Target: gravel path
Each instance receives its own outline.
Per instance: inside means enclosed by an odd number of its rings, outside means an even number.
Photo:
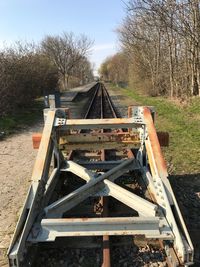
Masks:
[[[0,214],[0,267],[8,266],[7,261],[6,252],[10,242],[10,240],[16,225],[16,223],[20,214],[20,210],[25,200],[28,189],[30,182],[32,170],[37,151],[32,148],[32,133],[37,132],[42,130],[42,123],[38,123],[38,124],[21,132],[9,137],[2,141],[0,141],[0,201],[1,205]]]

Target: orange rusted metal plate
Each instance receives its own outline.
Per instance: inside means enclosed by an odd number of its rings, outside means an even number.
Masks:
[[[34,133],[32,136],[33,147],[34,149],[38,149],[39,148],[42,136],[42,133]]]

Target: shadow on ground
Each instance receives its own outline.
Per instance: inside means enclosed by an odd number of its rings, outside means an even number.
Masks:
[[[170,176],[170,181],[176,196],[176,198],[182,213],[184,219],[192,240],[193,246],[194,244],[195,254],[194,258],[195,260],[195,265],[193,266],[200,266],[200,172],[195,174],[173,175]]]
[[[27,128],[32,126],[36,124],[41,121],[42,121],[43,115],[44,104],[43,99],[36,99],[29,107],[23,108],[18,108],[20,109],[14,111],[10,114],[0,118],[0,141],[5,138],[9,136],[20,131],[26,130]]]

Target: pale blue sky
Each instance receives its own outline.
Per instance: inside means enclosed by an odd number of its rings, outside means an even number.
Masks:
[[[38,41],[46,34],[60,34],[64,31],[72,31],[76,34],[84,33],[85,34],[94,41],[93,53],[91,56],[91,61],[96,63],[96,68],[107,56],[115,53],[119,46],[116,33],[114,31],[119,25],[125,14],[123,1],[119,0],[40,0],[0,0],[0,42],[6,41],[8,44],[15,40]]]

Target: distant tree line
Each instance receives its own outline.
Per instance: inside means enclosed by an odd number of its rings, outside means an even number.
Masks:
[[[153,95],[166,95],[172,97],[179,97],[200,96],[200,0],[183,0],[179,1],[171,0],[131,0],[126,3],[126,16],[122,24],[117,30],[120,42],[122,46],[123,54],[127,57],[128,69],[126,80],[144,89]]]
[[[3,116],[20,108],[27,108],[35,98],[53,91],[56,89],[59,90],[65,90],[72,86],[77,86],[89,82],[92,78],[92,68],[87,56],[89,50],[92,43],[87,37],[83,36],[76,37],[71,33],[64,33],[60,36],[46,36],[40,44],[17,42],[10,46],[5,46],[0,51],[0,116]]]
[[[127,84],[128,82],[128,59],[125,53],[121,52],[107,58],[102,64],[99,71],[104,80],[111,81],[115,83],[116,84]]]

